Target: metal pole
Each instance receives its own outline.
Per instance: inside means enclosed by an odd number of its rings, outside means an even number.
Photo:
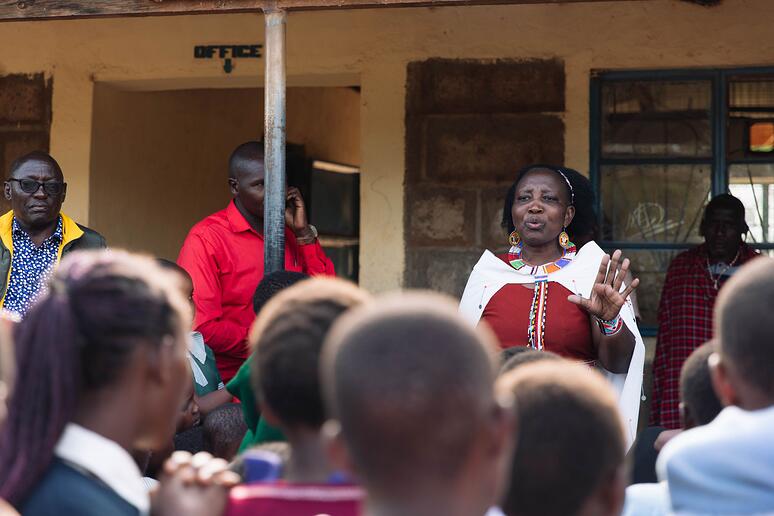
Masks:
[[[278,9],[266,9],[265,14],[265,109],[264,132],[265,157],[264,246],[264,274],[284,270],[285,238],[284,230],[285,224],[284,214],[286,201],[286,63],[285,47],[286,37],[286,12]]]

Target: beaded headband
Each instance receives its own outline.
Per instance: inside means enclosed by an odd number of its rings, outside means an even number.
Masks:
[[[556,167],[555,171],[559,173],[563,178],[567,184],[568,187],[571,195],[571,200],[570,205],[574,205],[574,190],[568,178],[562,170]]]

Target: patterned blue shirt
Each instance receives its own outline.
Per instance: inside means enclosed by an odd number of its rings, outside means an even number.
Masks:
[[[54,233],[38,247],[33,242],[27,233],[18,225],[17,220],[13,218],[12,231],[13,251],[10,278],[3,306],[6,310],[14,312],[23,317],[45,287],[45,282],[57,263],[58,253],[63,237],[63,224],[60,216]]]

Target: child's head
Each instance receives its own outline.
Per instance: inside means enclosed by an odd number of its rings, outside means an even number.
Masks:
[[[383,299],[354,310],[336,323],[325,343],[321,368],[326,402],[331,418],[338,422],[343,447],[334,447],[372,496],[387,504],[408,500],[428,504],[443,493],[447,502],[463,508],[464,512],[481,514],[496,502],[507,466],[513,438],[511,410],[503,400],[495,400],[493,385],[495,375],[494,336],[483,327],[471,328],[459,315],[455,304],[447,298],[430,294],[406,294]]]
[[[771,365],[774,361],[774,322],[771,317],[771,308],[774,304],[774,258],[760,257],[743,266],[720,291],[714,310],[715,336],[719,343],[719,350],[710,358],[714,389],[724,405],[735,405],[748,410],[753,410],[774,406],[774,376],[771,371]]]
[[[181,408],[181,411],[176,430],[176,433],[180,433],[193,427],[200,423],[201,417],[193,382],[190,382],[190,386],[187,390],[185,400]]]
[[[310,277],[302,272],[284,271],[278,271],[265,275],[259,283],[254,293],[253,302],[254,313],[258,314],[266,303],[279,292],[299,282],[309,278]]]
[[[204,450],[216,457],[231,461],[236,455],[247,429],[239,404],[231,403],[219,407],[208,414],[203,423],[203,430]]]
[[[557,516],[590,514],[607,515],[620,514],[625,486],[623,467],[625,448],[623,425],[618,413],[616,397],[603,377],[586,366],[563,360],[545,360],[522,365],[499,378],[497,389],[514,394],[519,424],[510,484],[502,509],[509,516]]]
[[[722,406],[713,388],[709,364],[709,357],[718,349],[715,341],[710,341],[693,351],[683,365],[680,377],[680,415],[683,428],[687,429],[697,426],[708,424],[721,412]]]
[[[251,375],[264,416],[268,421],[285,429],[304,428],[316,431],[326,421],[322,403],[318,370],[320,350],[330,327],[339,316],[351,307],[359,305],[369,300],[369,295],[352,284],[342,280],[327,278],[313,278],[286,289],[279,293],[261,310],[251,335],[250,342],[255,349],[255,358]]]
[[[147,258],[116,250],[73,253],[64,259],[49,281],[49,291],[36,303],[16,329],[17,365],[27,381],[34,376],[35,389],[17,382],[9,408],[9,417],[0,440],[0,497],[16,501],[22,499],[49,465],[57,442],[65,427],[77,414],[80,419],[120,418],[129,431],[129,446],[139,449],[156,449],[167,443],[174,431],[186,388],[191,385],[191,375],[186,353],[191,313],[172,275]]]
[[[557,360],[562,358],[554,352],[544,350],[539,351],[527,346],[515,346],[503,350],[500,354],[501,365],[500,372],[500,376],[525,364],[546,360]]]
[[[193,280],[186,270],[173,261],[162,258],[157,258],[156,261],[162,268],[176,274],[179,282],[179,287],[184,297],[190,301],[192,307],[193,309],[193,297],[194,289]]]

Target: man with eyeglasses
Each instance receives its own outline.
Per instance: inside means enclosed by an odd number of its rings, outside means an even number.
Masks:
[[[40,294],[47,278],[64,254],[78,250],[101,248],[106,246],[104,238],[98,233],[77,223],[60,211],[66,195],[66,184],[59,164],[47,152],[35,151],[19,158],[12,163],[8,179],[4,182],[4,196],[11,204],[11,210],[0,218],[0,292],[2,307],[23,317]]]

